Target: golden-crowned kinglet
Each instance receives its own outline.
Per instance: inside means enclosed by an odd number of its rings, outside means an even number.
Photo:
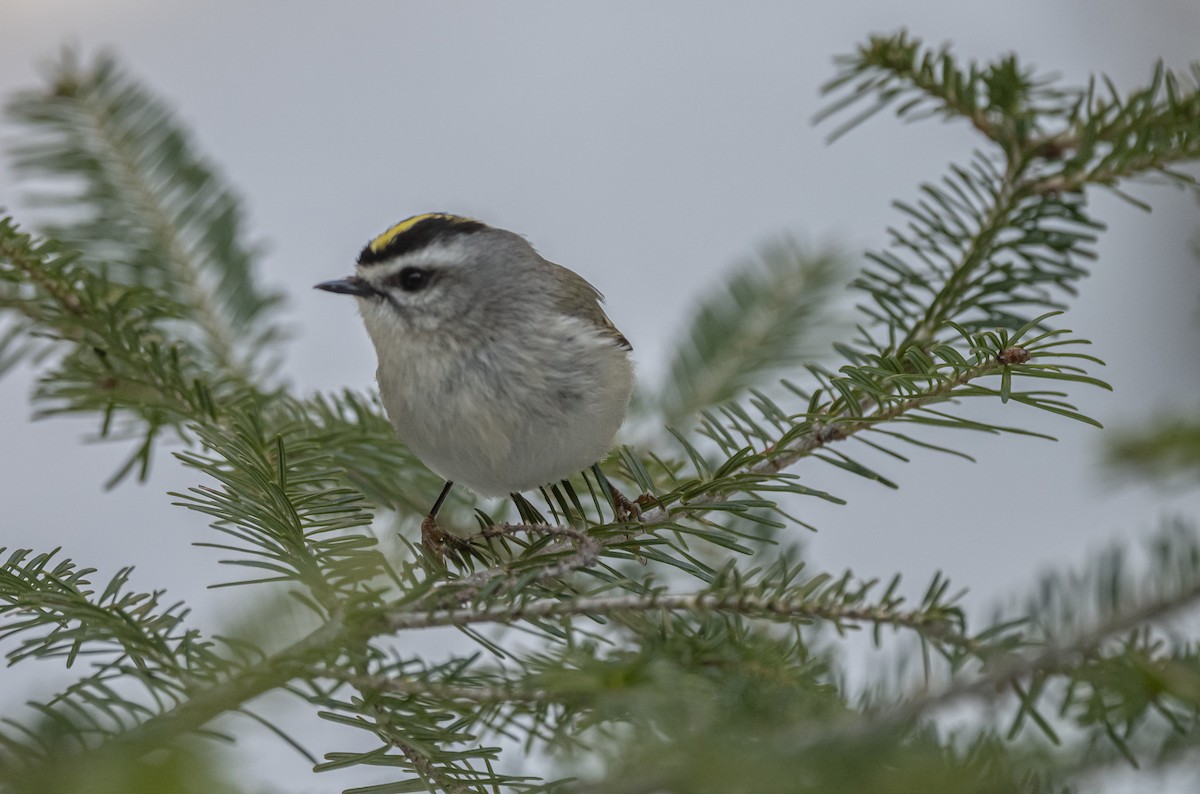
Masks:
[[[377,377],[384,407],[400,439],[432,470],[448,481],[426,521],[431,524],[454,481],[484,496],[503,496],[545,485],[583,470],[606,455],[626,414],[633,386],[631,346],[602,310],[600,293],[579,275],[540,256],[522,236],[464,217],[434,212],[405,219],[369,242],[358,257],[356,275],[315,285],[319,289],[355,296],[378,357]]]

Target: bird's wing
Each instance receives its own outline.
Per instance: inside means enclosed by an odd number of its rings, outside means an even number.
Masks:
[[[611,321],[601,306],[603,295],[586,280],[573,271],[560,265],[548,262],[557,272],[560,277],[556,282],[562,287],[558,297],[558,308],[566,314],[593,322],[608,336],[621,347],[627,350],[632,350],[632,346],[628,340]]]

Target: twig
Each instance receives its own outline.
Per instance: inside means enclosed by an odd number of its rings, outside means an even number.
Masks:
[[[997,700],[1020,679],[1037,672],[1056,672],[1070,669],[1074,658],[1092,653],[1108,638],[1170,616],[1200,599],[1200,582],[1170,597],[1159,598],[1084,631],[1068,641],[1053,644],[1041,653],[1033,656],[1010,655],[990,663],[988,672],[950,685],[938,692],[921,695],[901,703],[887,711],[870,712],[854,717],[844,726],[825,724],[807,729],[789,739],[789,747],[795,750],[836,740],[856,740],[884,733],[912,722],[923,716],[967,700]]]
[[[758,475],[768,475],[780,473],[818,449],[834,441],[843,440],[876,424],[894,419],[908,412],[931,402],[940,401],[956,388],[999,368],[1002,363],[993,359],[979,364],[940,384],[926,393],[894,403],[886,408],[878,408],[870,415],[854,421],[815,422],[812,430],[796,439],[788,445],[771,450],[771,456],[749,467],[746,471]],[[660,507],[642,514],[640,523],[651,524],[669,520],[669,508]],[[713,494],[705,501],[719,504],[729,499],[727,494]],[[627,536],[620,536],[619,540],[625,540]]]
[[[781,472],[818,449],[834,441],[843,440],[876,424],[890,420],[929,403],[942,400],[956,388],[1004,366],[999,359],[990,359],[947,380],[925,393],[875,410],[871,415],[853,421],[815,422],[811,431],[798,437],[789,444],[770,451],[770,457],[748,467],[744,471],[757,475],[769,475]],[[581,544],[578,554],[555,567],[554,572],[538,577],[539,581],[590,565],[605,547],[628,542],[645,533],[651,525],[671,520],[670,507],[660,506],[641,514],[637,520],[638,528],[610,535],[598,540],[573,529],[548,525],[508,525],[512,531],[524,528],[534,531],[564,535]],[[455,590],[454,596],[460,603],[470,599],[482,586],[510,573],[505,567],[495,566],[462,579],[438,584],[442,588],[457,588],[465,583],[469,588],[464,591]],[[707,495],[706,504],[721,504],[729,499],[728,492]],[[547,553],[558,553],[566,549],[566,544],[550,548]]]
[[[356,665],[359,672],[357,676],[343,678],[358,689],[363,698],[364,703],[374,721],[373,733],[388,746],[399,750],[409,762],[417,773],[427,785],[437,785],[450,794],[458,794],[467,790],[435,765],[429,757],[396,731],[389,723],[389,713],[377,703],[379,693],[384,687],[372,685],[379,678],[384,684],[388,680],[367,674],[365,660]]]
[[[538,574],[536,581],[541,581],[559,577],[571,571],[591,565],[599,556],[602,547],[597,540],[574,528],[543,524],[505,524],[488,526],[479,534],[485,539],[510,535],[519,532],[565,538],[576,545],[577,549],[576,553],[546,568]]]
[[[545,702],[553,699],[549,692],[541,690],[522,690],[501,686],[487,686],[451,685],[411,679],[395,678],[382,675],[355,675],[341,674],[336,671],[319,671],[319,675],[330,675],[360,689],[371,689],[409,696],[429,697],[440,700],[466,701],[475,704],[487,704],[521,702]]]
[[[483,586],[496,583],[498,577],[504,577],[502,584],[513,585],[519,580],[529,583],[541,582],[560,577],[572,571],[589,566],[599,558],[602,546],[599,541],[583,532],[573,528],[544,524],[505,524],[489,526],[474,535],[459,539],[460,543],[467,544],[475,538],[488,539],[512,535],[521,532],[538,535],[565,538],[564,542],[547,550],[544,554],[521,560],[525,564],[544,556],[549,557],[563,552],[573,543],[576,547],[575,553],[543,569],[531,580],[524,580],[515,574],[506,566],[495,566],[459,579],[441,583],[439,588],[451,590],[446,597],[454,603],[464,603],[474,597]]]
[[[922,611],[900,611],[870,606],[850,607],[801,599],[773,598],[751,595],[706,593],[674,594],[657,593],[642,595],[584,597],[561,601],[544,600],[521,604],[476,608],[431,610],[426,612],[402,612],[386,615],[381,622],[390,630],[396,631],[444,626],[462,626],[479,623],[511,623],[516,621],[585,615],[596,616],[619,612],[651,611],[678,612],[730,612],[752,617],[777,617],[791,619],[819,619],[832,621],[838,624],[861,622],[908,627],[943,639],[947,621],[931,618]]]
[[[172,739],[199,729],[216,717],[252,699],[258,695],[281,686],[310,668],[317,661],[341,650],[344,642],[354,633],[345,623],[340,612],[332,615],[327,622],[300,640],[271,656],[268,660],[249,668],[221,683],[190,693],[187,700],[115,736],[100,748],[137,748],[146,751],[169,744]]]

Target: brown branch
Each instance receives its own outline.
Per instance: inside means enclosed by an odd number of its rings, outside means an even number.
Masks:
[[[552,547],[540,556],[519,560],[524,564],[528,564],[544,556],[552,556],[563,552],[573,543],[576,547],[575,553],[543,569],[528,584],[543,582],[563,576],[572,571],[589,566],[599,559],[602,548],[601,542],[581,531],[573,528],[544,524],[504,524],[490,526],[472,536],[458,539],[454,542],[466,549],[474,539],[488,539],[509,536],[521,532],[538,535],[563,538],[563,543]],[[507,566],[495,566],[466,577],[441,584],[454,589],[448,596],[454,603],[464,603],[474,597],[483,586],[494,583],[498,577],[505,577],[507,585],[515,585],[519,577]]]
[[[546,702],[552,700],[550,693],[542,690],[522,690],[501,686],[486,686],[452,685],[378,675],[344,675],[329,671],[321,671],[319,675],[330,675],[360,689],[364,688],[407,696],[429,697],[441,700],[465,701],[474,704],[490,704],[520,702]]]
[[[877,424],[892,420],[910,411],[944,399],[955,389],[978,377],[989,374],[1003,366],[999,360],[991,359],[968,369],[944,381],[923,394],[895,402],[885,407],[877,407],[873,414],[857,419],[849,420],[830,416],[830,421],[813,423],[813,429],[787,445],[769,451],[769,457],[749,467],[746,472],[758,475],[776,474],[788,468],[820,448],[832,442],[846,439]],[[668,508],[660,507],[643,514],[640,520],[644,525],[669,520]],[[724,494],[715,494],[708,501],[718,504],[729,497]]]
[[[1174,595],[1155,599],[1094,626],[1070,639],[1053,644],[1040,654],[1029,656],[1014,654],[989,662],[987,672],[969,679],[953,683],[938,692],[922,694],[885,711],[876,711],[853,717],[850,724],[841,726],[825,724],[811,729],[806,729],[789,744],[792,749],[819,744],[832,740],[857,740],[899,728],[924,716],[967,700],[995,701],[1006,694],[1008,689],[1025,677],[1039,672],[1052,673],[1071,670],[1075,659],[1093,653],[1109,638],[1167,618],[1200,600],[1200,582]]]
[[[527,603],[489,607],[389,613],[380,622],[390,630],[397,631],[445,626],[463,626],[481,623],[505,623],[561,617],[605,615],[620,612],[727,612],[752,617],[797,620],[828,620],[839,626],[856,623],[870,623],[910,628],[940,640],[953,641],[953,632],[947,631],[949,621],[932,617],[923,611],[898,611],[882,606],[852,606],[801,599],[775,598],[752,595],[728,595],[715,593],[655,594],[639,595],[583,597],[569,600],[541,600]]]
[[[546,568],[538,574],[536,581],[542,581],[562,576],[572,571],[591,565],[600,556],[601,546],[597,540],[574,528],[543,524],[506,524],[489,526],[479,533],[482,538],[487,539],[506,536],[519,532],[564,538],[578,547],[576,553]]]

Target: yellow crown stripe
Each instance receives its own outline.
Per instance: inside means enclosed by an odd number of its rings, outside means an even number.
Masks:
[[[397,238],[404,234],[423,221],[430,219],[438,219],[453,223],[477,223],[473,219],[444,213],[426,213],[409,218],[396,224],[378,236],[371,240],[368,246],[371,251],[378,252],[386,247]]]

